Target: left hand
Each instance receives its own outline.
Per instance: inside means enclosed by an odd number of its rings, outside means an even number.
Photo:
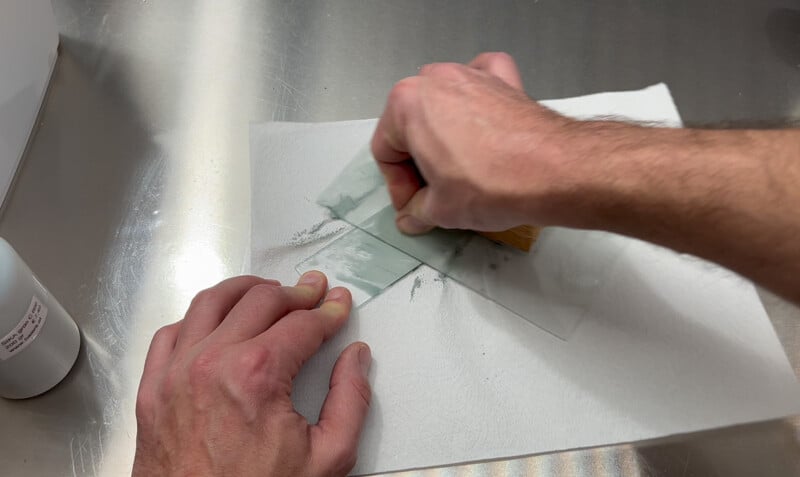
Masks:
[[[280,286],[277,282],[248,276],[229,279],[197,295],[182,321],[162,328],[154,337],[145,365],[137,401],[137,446],[133,476],[323,476],[346,475],[354,466],[360,433],[369,407],[370,391],[367,374],[371,358],[369,349],[364,343],[355,343],[344,350],[334,367],[327,396],[317,424],[311,425],[294,410],[291,399],[292,381],[303,365],[321,345],[345,324],[351,308],[351,296],[345,288],[327,289],[327,279],[321,272],[308,272],[295,287]]]

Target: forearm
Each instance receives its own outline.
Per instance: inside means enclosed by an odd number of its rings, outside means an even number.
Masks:
[[[639,238],[715,261],[756,281],[795,301],[800,303],[800,130],[759,131],[722,131],[636,127],[619,123],[595,123],[575,124],[580,130],[574,151],[584,183],[577,191],[578,214],[567,214],[567,225],[607,230]]]

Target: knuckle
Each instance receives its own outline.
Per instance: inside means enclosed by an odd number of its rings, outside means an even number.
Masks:
[[[188,365],[187,375],[191,388],[195,389],[207,387],[209,383],[217,374],[217,370],[220,363],[220,356],[217,350],[206,348],[195,356]],[[173,383],[179,380],[180,376],[173,372],[168,374],[169,381]]]
[[[458,79],[463,77],[465,69],[465,67],[456,63],[437,63],[435,64],[427,65],[426,74],[430,76],[451,79]]]
[[[489,64],[506,64],[511,63],[514,61],[510,54],[503,52],[488,52],[481,55],[486,59]]]
[[[282,288],[265,284],[261,284],[255,286],[248,291],[247,294],[257,297],[259,301],[271,301],[269,302],[285,300],[286,296]]]
[[[163,326],[157,330],[153,337],[153,341],[161,341],[167,339],[171,339],[176,332],[178,332],[180,326],[180,322],[179,322]]]
[[[448,228],[452,226],[455,212],[449,201],[438,200],[431,196],[431,200],[424,204],[423,203],[422,211],[423,219],[431,223],[441,227]]]
[[[278,356],[270,349],[252,348],[244,352],[238,353],[235,358],[233,364],[233,371],[227,375],[246,391],[257,392],[263,393],[275,389],[280,381],[279,376],[280,365]]]
[[[199,292],[193,299],[190,305],[189,309],[202,308],[206,308],[218,302],[221,298],[220,293],[217,289],[213,288],[209,288]]]
[[[138,422],[142,423],[151,421],[155,409],[156,403],[155,395],[151,390],[149,386],[143,384],[138,391],[135,408],[135,414]]]
[[[419,68],[419,74],[422,75],[426,75],[430,74],[432,69],[435,67],[436,63],[429,63],[425,64]]]
[[[408,77],[399,81],[394,85],[389,94],[389,103],[399,103],[404,104],[417,93],[418,87],[418,80],[414,77]]]
[[[263,350],[248,350],[247,352],[239,353],[236,359],[236,368],[247,375],[255,374],[259,374],[267,367],[268,367],[272,360],[271,352],[265,349]]]
[[[294,320],[290,326],[276,326],[270,329],[270,342],[278,346],[285,346],[290,347],[294,345],[302,335],[313,332],[314,325],[322,325],[321,320],[312,321],[313,314],[308,310],[295,310],[286,315],[283,319],[286,320],[290,318]],[[270,358],[274,359],[274,356]]]

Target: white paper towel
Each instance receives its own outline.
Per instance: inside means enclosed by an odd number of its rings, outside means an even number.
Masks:
[[[630,441],[785,416],[800,411],[800,388],[752,284],[714,265],[635,240],[614,237],[625,246],[594,299],[591,311],[567,342],[558,339],[426,267],[406,277],[352,315],[349,324],[308,363],[295,383],[295,407],[314,422],[327,389],[328,377],[338,353],[351,341],[362,340],[372,345],[374,361],[372,373],[374,400],[362,439],[356,473],[368,473],[447,464]],[[269,123],[251,126],[252,184],[252,272],[290,282],[296,279],[295,265],[350,228],[344,223],[330,219],[326,210],[315,203],[317,195],[371,137],[374,120],[320,124]],[[639,91],[603,94],[545,103],[552,108],[577,117],[612,116],[677,125],[680,121],[665,85]]]

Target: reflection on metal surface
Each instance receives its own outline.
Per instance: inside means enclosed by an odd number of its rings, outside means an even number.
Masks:
[[[249,236],[247,126],[250,121],[281,120],[326,121],[378,116],[393,83],[429,61],[466,60],[481,50],[506,50],[517,57],[530,94],[543,98],[565,97],[603,90],[633,89],[666,80],[686,122],[781,118],[793,115],[800,100],[800,75],[786,60],[791,52],[774,49],[764,30],[771,11],[787,7],[784,0],[637,2],[614,0],[595,5],[580,1],[498,2],[413,0],[405,2],[244,0],[240,2],[59,0],[53,2],[62,35],[61,55],[38,129],[0,222],[0,231],[77,321],[85,339],[76,367],[63,383],[39,398],[20,402],[0,402],[0,462],[19,476],[64,475],[128,475],[135,441],[134,398],[150,337],[157,328],[180,318],[194,292],[242,269]],[[399,475],[565,475],[650,476],[765,475],[784,476],[800,474],[798,419],[700,433],[652,442],[405,473]],[[767,293],[765,302],[795,369],[800,373],[800,312]]]

